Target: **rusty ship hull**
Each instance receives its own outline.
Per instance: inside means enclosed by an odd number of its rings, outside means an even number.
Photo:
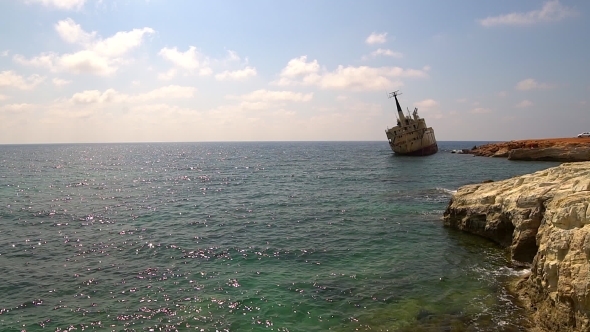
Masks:
[[[426,156],[434,154],[438,152],[438,147],[435,135],[432,127],[428,127],[424,119],[418,116],[418,111],[415,107],[413,114],[404,114],[397,98],[398,94],[397,91],[390,94],[390,98],[395,98],[398,115],[397,126],[386,130],[386,134],[390,146],[393,152],[398,155],[419,156]]]

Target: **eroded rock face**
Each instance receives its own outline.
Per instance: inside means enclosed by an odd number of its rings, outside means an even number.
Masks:
[[[531,265],[531,274],[519,284],[521,294],[526,296],[541,326],[549,330],[560,330],[585,331],[590,330],[590,216],[590,162],[563,164],[557,167],[502,181],[464,186],[457,191],[444,214],[444,225],[487,237],[508,248],[515,263]]]
[[[493,143],[482,145],[469,150],[468,153],[478,156],[483,156],[507,158],[513,160],[534,160],[557,161],[567,162],[582,161],[590,161],[590,138],[553,138],[549,139],[535,139]]]
[[[560,147],[556,147],[532,149],[515,149],[508,152],[508,160],[543,161],[567,161],[571,162],[578,161],[586,161],[590,160],[590,146],[584,146],[580,147],[574,146],[564,146]]]

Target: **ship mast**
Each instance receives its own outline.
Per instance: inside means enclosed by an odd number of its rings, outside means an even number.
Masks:
[[[395,98],[397,110],[400,122],[402,123],[402,126],[405,122],[406,118],[400,105],[398,101],[397,96],[401,94],[402,93],[398,93],[399,89],[395,91],[390,93],[388,93],[388,98]]]

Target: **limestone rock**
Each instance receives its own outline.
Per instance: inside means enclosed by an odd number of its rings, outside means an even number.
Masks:
[[[502,181],[464,186],[457,191],[444,214],[444,225],[483,236],[509,248],[512,260],[518,264],[531,264],[531,274],[518,285],[520,294],[527,297],[539,323],[545,329],[558,331],[590,331],[590,162],[565,163],[559,166]]]
[[[493,143],[477,146],[467,152],[476,156],[502,157],[514,160],[535,160],[558,161],[568,162],[579,161],[590,161],[590,138],[552,138],[548,139],[535,139]]]
[[[586,161],[590,160],[590,146],[578,147],[573,146],[571,147],[555,147],[536,149],[514,149],[508,152],[508,160],[546,161],[567,161],[571,162],[580,161]]]
[[[494,157],[505,158],[509,156],[509,155],[512,150],[511,150],[507,147],[502,147],[491,156]]]

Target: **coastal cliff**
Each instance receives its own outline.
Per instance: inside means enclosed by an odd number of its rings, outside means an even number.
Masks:
[[[565,164],[534,173],[496,182],[468,185],[460,188],[454,196],[444,214],[444,222],[446,226],[477,234],[490,239],[509,249],[511,258],[516,265],[531,266],[531,273],[517,284],[516,290],[526,304],[541,329],[549,331],[590,331],[590,225],[590,162],[565,163]]]
[[[522,160],[557,161],[569,162],[580,161],[590,161],[590,138],[553,138],[549,139],[540,139],[522,140],[487,144],[476,147],[466,152],[478,156],[500,157],[512,160]]]

